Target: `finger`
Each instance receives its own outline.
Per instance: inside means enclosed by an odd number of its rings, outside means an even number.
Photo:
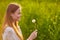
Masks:
[[[37,32],[39,30],[36,29],[35,31]]]
[[[37,32],[36,31],[34,35],[37,36]]]
[[[37,32],[34,32],[34,34],[37,34]]]
[[[35,32],[36,34],[38,33],[36,32]]]

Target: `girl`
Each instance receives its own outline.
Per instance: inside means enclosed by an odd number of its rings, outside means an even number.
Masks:
[[[21,13],[21,6],[20,6],[16,4],[13,3],[9,4],[9,5],[6,12],[4,22],[2,27],[3,29],[2,40],[24,40],[21,30],[19,27],[18,22],[21,16],[22,16]],[[37,30],[33,31],[29,37],[28,36],[27,40],[34,40],[37,36]]]

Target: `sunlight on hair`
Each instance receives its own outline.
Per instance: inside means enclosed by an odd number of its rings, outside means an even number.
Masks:
[[[12,2],[8,4],[9,7],[10,4],[14,4],[18,6],[19,6],[20,11],[20,13],[22,9],[21,4],[19,4],[15,2]]]

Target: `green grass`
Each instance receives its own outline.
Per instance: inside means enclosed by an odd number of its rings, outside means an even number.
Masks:
[[[1,26],[3,18],[4,15],[8,4],[11,2],[15,2],[19,4],[21,4],[22,8],[22,17],[20,22],[19,20],[19,25],[21,26],[22,32],[25,39],[26,40],[28,38],[32,31],[34,31],[37,27],[38,33],[38,37],[34,40],[60,40],[60,1],[58,0],[19,0],[21,1],[17,0],[9,0],[5,1],[3,0],[1,1],[0,2],[0,26]],[[33,22],[32,24],[32,19],[36,19],[36,26]],[[0,28],[0,30],[1,30],[1,29]]]

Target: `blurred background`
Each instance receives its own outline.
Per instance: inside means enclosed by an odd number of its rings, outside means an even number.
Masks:
[[[21,11],[22,14],[21,21],[19,21],[19,26],[20,26],[25,40],[28,38],[32,31],[33,32],[36,28],[38,31],[38,37],[34,40],[60,40],[60,0],[0,0],[0,30],[1,30],[1,26],[3,21],[3,18],[7,8],[8,4],[11,3],[15,2],[21,5],[22,7],[22,13]],[[35,23],[31,21],[34,19],[37,21]],[[1,36],[0,39],[1,40]],[[1,31],[0,31],[0,32],[1,32]]]

